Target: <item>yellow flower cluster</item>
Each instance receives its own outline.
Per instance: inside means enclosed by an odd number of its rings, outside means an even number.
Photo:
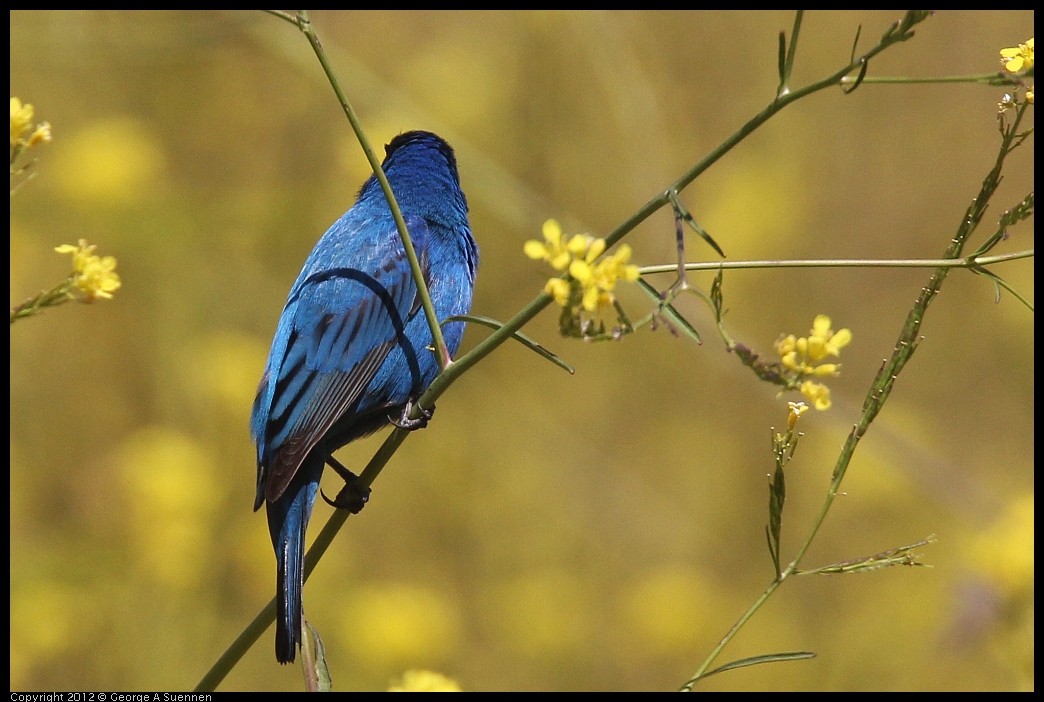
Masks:
[[[1000,50],[1001,62],[1008,72],[1015,73],[1032,68],[1034,64],[1034,38],[1030,38],[1025,44],[1020,44],[1016,47],[1006,48]]]
[[[553,297],[563,308],[573,303],[575,289],[581,307],[589,313],[611,305],[615,299],[612,293],[619,279],[635,282],[639,276],[639,267],[628,263],[631,256],[631,247],[625,244],[621,245],[615,253],[598,261],[606,247],[605,240],[578,234],[565,241],[559,222],[551,218],[543,224],[543,242],[535,240],[526,241],[523,253],[535,260],[545,260],[556,270],[569,272],[573,283],[558,277],[549,279],[545,287],[545,292]]]
[[[50,142],[52,138],[50,125],[46,122],[39,124],[26,139],[22,136],[33,127],[34,107],[30,104],[23,104],[18,97],[10,97],[11,119],[10,123],[11,129],[11,147],[28,148],[40,143]]]
[[[841,349],[851,342],[853,333],[848,329],[842,329],[836,332],[832,331],[830,318],[825,315],[819,315],[814,319],[813,327],[808,337],[783,336],[776,342],[775,347],[780,356],[783,366],[801,376],[827,377],[839,375],[840,364],[821,362],[831,356],[838,357]],[[831,405],[829,388],[822,384],[806,379],[799,388],[818,411],[828,409]]]
[[[93,254],[96,246],[88,244],[86,240],[80,239],[78,246],[65,244],[56,247],[55,251],[60,254],[73,254],[73,282],[85,295],[88,302],[98,298],[112,299],[114,291],[121,286],[120,277],[114,272],[118,261],[112,256],[101,257]]]
[[[1016,47],[1005,48],[1000,50],[1001,62],[1005,70],[1012,73],[1018,73],[1032,70],[1034,63],[1034,38],[1030,37],[1025,44],[1020,44]],[[1034,104],[1034,86],[1029,86],[1026,91],[1026,102]],[[1005,94],[1005,101],[1001,103],[1002,110],[1014,105],[1015,99]]]

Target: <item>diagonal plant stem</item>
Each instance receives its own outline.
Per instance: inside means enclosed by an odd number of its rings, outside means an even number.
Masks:
[[[813,93],[840,84],[841,79],[887,48],[913,36],[912,27],[927,18],[927,14],[911,11],[892,25],[876,46],[827,78],[775,98],[760,112],[674,182],[606,236],[606,248],[611,247],[651,215],[669,203],[671,192],[679,192],[739,143],[786,106]],[[541,293],[511,319],[463,356],[445,367],[414,406],[412,418],[420,417],[420,406],[429,407],[460,376],[505,342],[554,300],[545,293]],[[223,654],[196,687],[196,691],[212,691],[274,620],[274,598]],[[361,473],[357,483],[360,488],[369,487],[410,432],[396,427],[390,434]],[[347,510],[337,510],[330,517],[306,556],[305,578],[310,574],[348,517]],[[317,39],[306,32],[354,128],[358,121],[339,88]],[[371,150],[367,154],[394,211],[394,197]],[[279,11],[267,11],[305,30],[308,18]],[[396,218],[405,246],[409,239],[400,213]],[[435,339],[441,339],[441,333],[436,337],[438,325],[432,312],[428,319]],[[424,290],[422,277],[415,267],[419,290]],[[366,151],[365,138],[360,127],[356,132]],[[411,258],[411,268],[415,263],[415,258]],[[797,49],[792,43],[791,52]]]
[[[17,320],[31,316],[45,308],[59,305],[76,299],[72,292],[74,282],[73,278],[68,278],[47,291],[43,291],[28,299],[16,306],[11,308],[10,319],[11,325]]]
[[[691,691],[695,683],[704,676],[710,665],[741,628],[788,577],[797,573],[799,565],[826,518],[849,466],[859,442],[885,403],[898,376],[912,356],[920,342],[919,330],[928,307],[941,288],[951,266],[938,266],[908,314],[890,358],[883,363],[868,391],[859,422],[852,429],[835,464],[826,498],[806,538],[792,561],[752,604],[711,652],[694,675],[680,688],[685,691]],[[944,253],[944,261],[959,260],[963,247],[980,222],[990,200],[1001,180],[1001,171],[1007,155],[1020,144],[1025,135],[1021,135],[1016,131],[1028,106],[1024,104],[1019,107],[1012,125],[1002,129],[1002,143],[994,166],[984,180],[979,193],[968,208],[955,235]]]

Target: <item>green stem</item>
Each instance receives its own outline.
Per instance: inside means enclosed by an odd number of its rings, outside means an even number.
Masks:
[[[866,76],[861,82],[865,84],[873,83],[880,84],[933,84],[956,83],[979,83],[993,86],[1016,85],[1022,85],[1022,77],[1002,72],[956,76],[922,77],[881,76],[876,77]],[[842,85],[852,84],[856,82],[856,76],[846,76],[841,79]]]
[[[895,268],[973,268],[998,263],[1034,257],[1034,249],[1006,254],[978,257],[971,259],[822,259],[798,260],[764,260],[685,263],[685,269],[689,271],[698,270],[784,268],[846,268],[869,267]],[[677,264],[662,264],[639,267],[640,275],[677,272]]]
[[[41,292],[16,306],[11,308],[10,323],[12,324],[17,320],[34,315],[44,308],[56,306],[76,299],[71,292],[73,285],[73,278],[68,278],[49,290]]]

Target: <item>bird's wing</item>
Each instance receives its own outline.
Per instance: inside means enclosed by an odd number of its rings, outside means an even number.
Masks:
[[[379,245],[364,267],[332,267],[305,278],[292,294],[286,309],[294,308],[292,326],[271,396],[266,432],[272,455],[266,471],[258,479],[264,486],[264,499],[272,503],[281,496],[309,452],[362,395],[395,344],[405,340],[404,327],[419,305],[417,291],[397,230],[382,232]],[[427,227],[422,219],[411,217],[407,222],[426,280],[427,276]]]

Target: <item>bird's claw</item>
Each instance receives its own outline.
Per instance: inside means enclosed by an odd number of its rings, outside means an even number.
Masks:
[[[393,416],[389,416],[389,421],[395,426],[401,429],[412,431],[425,428],[430,420],[433,416],[435,409],[434,404],[429,408],[424,408],[411,399],[405,405],[400,415],[397,419]],[[415,419],[409,417],[415,405],[421,415]]]
[[[358,485],[358,477],[332,457],[328,457],[327,462],[345,481],[345,485],[333,500],[329,499],[320,489],[320,494],[327,503],[338,509],[345,509],[354,514],[358,514],[368,501],[372,489],[368,486],[363,488]]]

